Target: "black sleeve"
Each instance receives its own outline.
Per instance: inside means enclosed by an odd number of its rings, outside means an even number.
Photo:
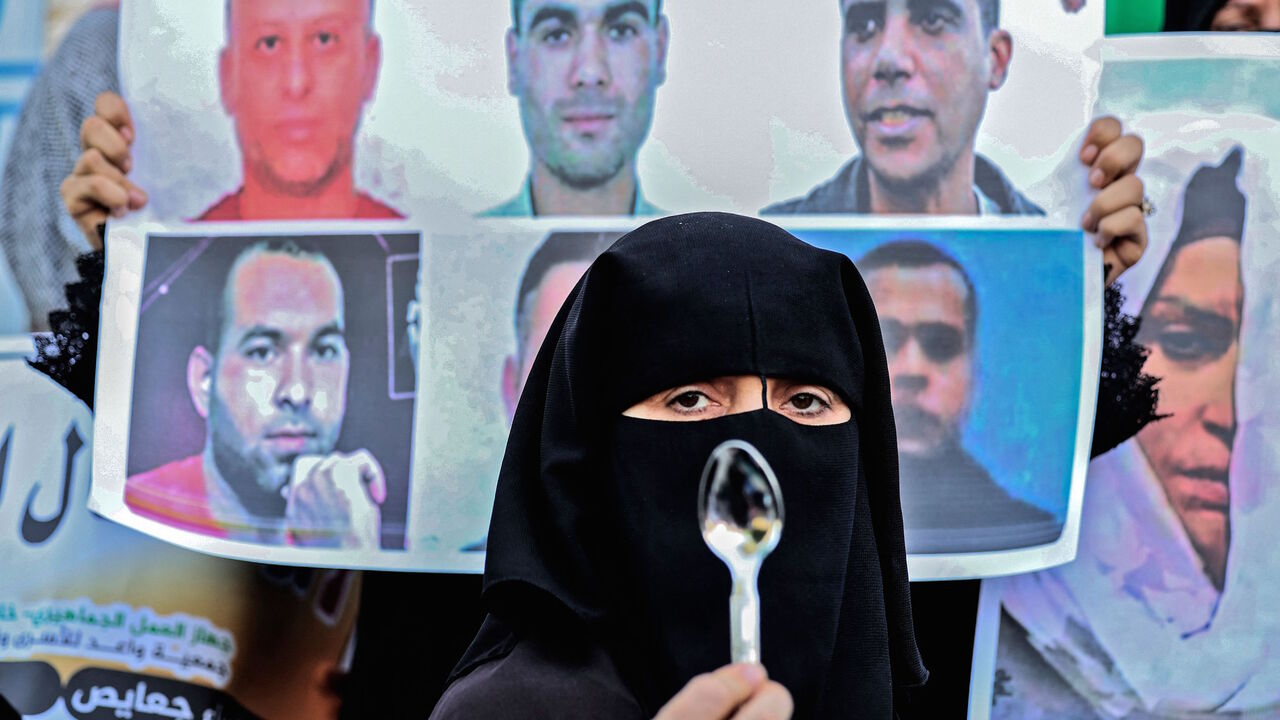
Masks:
[[[1113,286],[1107,288],[1105,298],[1105,319],[1102,356],[1091,457],[1098,457],[1136,434],[1148,423],[1158,418],[1156,411],[1158,396],[1156,386],[1157,378],[1143,373],[1142,369],[1149,351],[1134,341],[1141,324],[1139,319],[1122,312],[1123,295]]]
[[[368,572],[364,574],[352,667],[343,682],[342,720],[362,720],[366,718],[411,718],[429,714],[443,692],[449,675],[480,627],[484,614],[480,606],[481,575],[467,574]]]
[[[65,287],[67,309],[53,311],[49,315],[51,335],[36,335],[37,356],[31,363],[34,368],[48,375],[93,409],[100,311],[105,263],[105,252],[97,251],[80,255],[76,261],[79,278]]]
[[[475,718],[502,718],[506,720],[592,720],[599,717],[617,720],[647,720],[640,705],[621,680],[607,654],[597,646],[561,636],[525,638],[514,643],[509,653],[480,664],[451,684],[432,713],[431,720],[471,720]]]

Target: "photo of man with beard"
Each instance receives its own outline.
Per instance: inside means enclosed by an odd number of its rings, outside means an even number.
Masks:
[[[845,164],[833,178],[815,187],[808,195],[765,207],[761,214],[893,213],[980,215],[1044,215],[1044,211],[1015,188],[997,165],[975,152],[975,141],[991,93],[1005,85],[1013,55],[1013,37],[999,25],[999,0],[840,0],[843,25],[841,48],[841,85],[847,121],[861,153]]]
[[[978,552],[1030,547],[1054,542],[1064,527],[1052,514],[1008,493],[961,443],[961,432],[972,401],[978,304],[975,288],[963,265],[937,247],[919,240],[898,240],[874,248],[856,262],[876,303],[888,360],[898,444],[907,550],[914,554]]]
[[[387,497],[387,480],[379,460],[365,447],[345,453],[337,449],[348,404],[348,383],[352,361],[343,282],[327,255],[286,238],[250,243],[235,256],[214,304],[215,329],[187,355],[185,374],[189,400],[205,425],[202,451],[129,476],[125,486],[125,504],[138,515],[205,536],[272,545],[377,549],[381,541],[381,505]]]

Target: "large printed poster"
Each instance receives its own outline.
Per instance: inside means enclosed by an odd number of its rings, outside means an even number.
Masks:
[[[589,264],[632,225],[581,219],[573,222],[505,221],[472,233],[419,236],[404,224],[373,233],[367,224],[113,224],[107,282],[119,289],[104,300],[92,509],[129,526],[200,551],[251,560],[312,565],[477,572],[482,568],[491,505],[509,424],[529,369],[554,317]],[[862,270],[878,306],[894,379],[909,567],[916,578],[986,576],[1046,567],[1074,556],[1100,354],[1101,255],[1075,230],[1057,229],[1035,220],[993,228],[971,220],[797,221],[791,230],[812,244],[847,254]],[[1041,277],[1021,270],[1034,262],[1048,269]]]
[[[686,210],[725,209],[789,221],[812,241],[861,257],[875,239],[920,243],[885,250],[867,262],[933,269],[964,311],[943,322],[917,306],[938,287],[885,281],[885,293],[911,301],[885,329],[910,359],[900,391],[906,475],[954,480],[951,494],[924,489],[908,507],[912,569],[917,577],[948,578],[1009,573],[1066,561],[1074,552],[1079,471],[1096,380],[1096,278],[1080,232],[982,221],[880,224],[846,216],[875,213],[1052,216],[1066,228],[1062,207],[1089,196],[1077,156],[1099,65],[1086,51],[1103,33],[1100,2],[739,2],[730,11],[715,4],[605,0],[440,3],[423,0],[283,0],[274,3],[138,0],[121,8],[121,84],[137,131],[130,178],[150,193],[145,209],[112,224],[104,330],[93,510],[146,532],[202,551],[269,562],[476,572],[482,567],[491,501],[510,416],[543,328],[591,259],[641,218]],[[1066,318],[1025,337],[1012,306]],[[1050,267],[1053,290],[1037,289],[1023,267]],[[254,277],[282,280],[276,297],[251,292]],[[1052,238],[1043,250],[1011,238]],[[1025,353],[1039,359],[1016,369],[1008,360]]]
[[[1151,221],[1151,245],[1142,261],[1123,280],[1129,312],[1141,316],[1139,340],[1151,350],[1144,370],[1159,377],[1161,419],[1090,465],[1078,557],[1074,564],[985,584],[974,678],[973,716],[1004,718],[1280,717],[1280,554],[1280,503],[1276,491],[1280,421],[1275,357],[1280,347],[1280,329],[1274,290],[1280,280],[1280,169],[1280,68],[1271,37],[1139,37],[1107,42],[1100,109],[1124,117],[1148,142],[1143,178],[1160,211]]]
[[[1085,51],[1103,35],[1103,4],[1052,1],[931,3],[743,0],[732,6],[692,2],[342,0],[273,3],[139,0],[122,8],[121,83],[138,131],[131,177],[151,194],[145,216],[164,221],[342,217],[648,215],[709,209],[777,213],[871,212],[890,186],[920,195],[942,177],[959,190],[956,214],[1035,214],[1056,209],[1057,189],[1040,184],[1069,156],[1088,121],[1097,64]],[[851,188],[875,177],[873,196],[866,202]],[[924,203],[913,212],[948,212]]]
[[[27,719],[58,720],[113,718],[204,720],[261,717],[336,718],[339,701],[333,680],[341,675],[356,616],[360,583],[359,572],[286,568],[228,561],[174,547],[93,515],[87,509],[94,424],[88,408],[25,362],[33,350],[30,337],[0,337],[0,511],[0,694]]]

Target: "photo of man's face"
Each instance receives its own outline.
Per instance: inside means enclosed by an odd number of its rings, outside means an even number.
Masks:
[[[1220,572],[1225,564],[1230,537],[1228,472],[1236,426],[1234,396],[1243,291],[1240,275],[1240,242],[1232,237],[1216,237],[1190,242],[1168,258],[1162,281],[1153,289],[1142,318],[1140,342],[1151,350],[1142,372],[1161,378],[1157,413],[1169,416],[1148,424],[1137,436],[1138,443],[1151,465],[1190,540],[1210,570]]]
[[[526,0],[518,3],[518,22],[507,36],[508,89],[519,101],[523,130],[534,157],[570,188],[587,189],[603,184],[634,163],[635,156],[652,124],[655,90],[664,81],[668,31],[665,17],[658,17],[653,0]]]
[[[971,339],[966,316],[969,289],[957,269],[942,263],[918,267],[887,266],[866,273],[865,277],[880,319],[891,383],[891,394],[900,453],[926,458],[941,451],[951,442],[956,441],[968,408],[972,381]]]
[[[222,477],[229,482],[254,482],[261,493],[276,493],[289,482],[293,462],[299,455],[325,455],[335,448],[344,417],[350,357],[344,337],[343,290],[333,266],[321,256],[263,251],[247,254],[234,266],[225,291],[224,320],[210,380],[206,411],[213,457]],[[199,409],[203,398],[195,398]]]
[[[508,358],[504,366],[503,397],[509,422],[514,416],[515,409],[527,380],[534,360],[558,312],[579,280],[589,267],[591,262],[583,260],[558,263],[548,270],[534,291],[527,296],[521,305],[522,317],[516,318],[520,328],[517,334],[518,349],[516,353]]]
[[[1003,84],[1011,50],[1010,38],[1003,31],[985,28],[979,0],[842,0],[843,26],[841,74],[846,115],[856,141],[872,172],[886,185],[929,184],[944,177],[962,159],[973,152],[974,138],[985,110],[988,92]]]
[[[222,103],[234,122],[236,137],[245,162],[246,172],[255,182],[275,192],[298,196],[313,195],[352,165],[353,141],[365,103],[371,99],[376,84],[381,52],[378,37],[370,30],[370,0],[229,0],[227,43],[218,61]]]
[[[520,353],[522,361],[521,366],[520,389],[527,380],[532,363],[543,343],[555,317],[574,287],[591,264],[585,262],[569,262],[558,264],[547,273],[531,300],[528,309],[528,335],[524,340]]]

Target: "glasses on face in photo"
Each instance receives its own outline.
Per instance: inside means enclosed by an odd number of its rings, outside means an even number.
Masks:
[[[908,324],[892,319],[882,319],[881,324],[883,339],[887,355],[891,357],[895,355],[914,337],[925,356],[932,362],[941,363],[949,361],[960,355],[965,350],[965,337],[963,329],[947,323],[939,322],[927,322]]]

